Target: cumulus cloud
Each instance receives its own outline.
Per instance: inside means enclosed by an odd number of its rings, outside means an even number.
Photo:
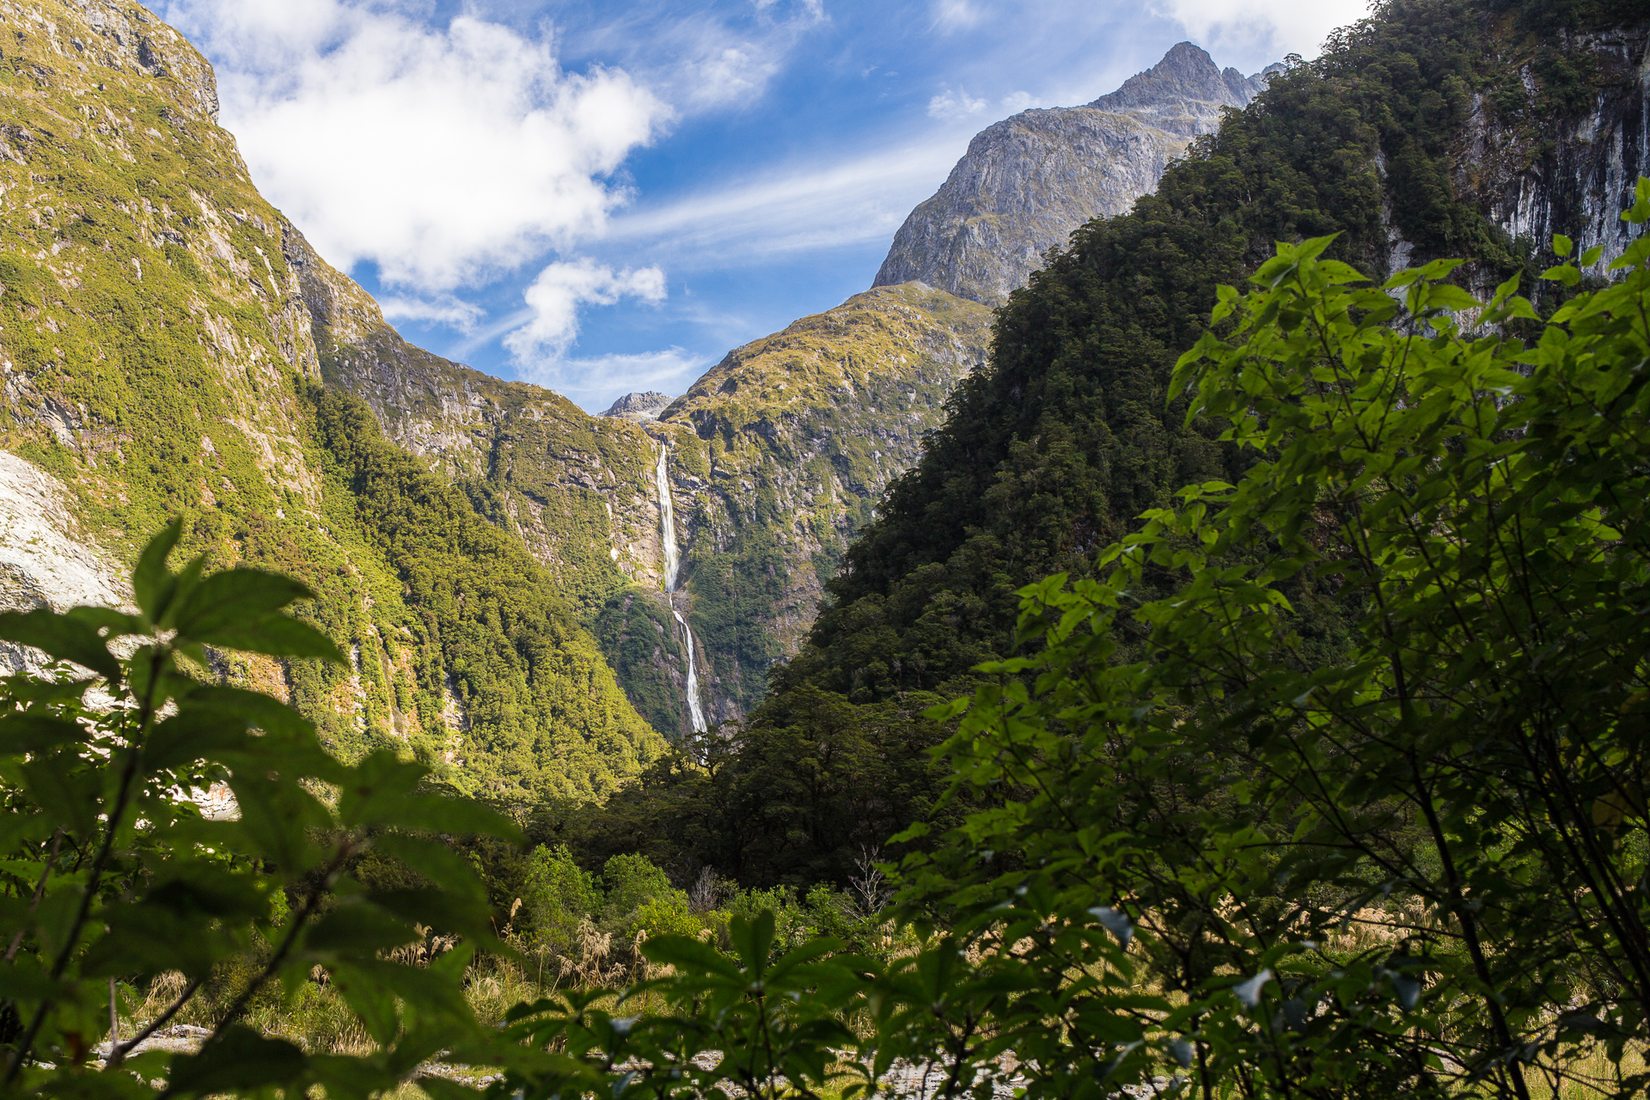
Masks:
[[[527,376],[534,377],[554,370],[577,338],[579,310],[586,305],[612,305],[627,297],[655,304],[666,298],[665,274],[657,267],[617,270],[583,259],[575,261],[558,261],[547,266],[524,292],[526,309],[514,319],[518,322],[504,337],[504,345]]]
[[[372,262],[384,282],[413,289],[426,299],[488,279],[593,235],[628,194],[613,177],[631,151],[651,140],[671,112],[623,71],[596,67],[569,73],[558,64],[547,29],[534,37],[468,14],[432,27],[366,0],[175,0],[163,13],[199,41],[219,64],[226,125],[237,135],[256,181],[331,261],[347,269]]]
[[[948,85],[930,99],[927,110],[929,117],[941,120],[954,120],[979,116],[987,109],[989,103],[984,99],[972,96],[963,88],[954,89]]]
[[[1367,16],[1370,0],[1151,0],[1153,10],[1183,25],[1201,45],[1214,50],[1250,51],[1261,50],[1277,58],[1291,52],[1314,57],[1330,32]]]

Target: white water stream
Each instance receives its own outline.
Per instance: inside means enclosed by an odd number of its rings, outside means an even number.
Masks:
[[[661,516],[662,539],[665,569],[664,586],[672,613],[681,630],[686,656],[686,699],[693,733],[705,733],[708,728],[700,697],[694,640],[691,628],[674,601],[680,565],[678,545],[676,539],[673,502],[667,467],[669,449],[661,443],[656,472],[656,484]]]

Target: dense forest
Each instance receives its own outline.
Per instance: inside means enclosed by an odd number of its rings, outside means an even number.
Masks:
[[[256,539],[256,519],[170,523],[136,554],[129,607],[0,611],[0,641],[43,655],[0,683],[0,1091],[42,1096],[957,1097],[1636,1097],[1650,1090],[1650,545],[1650,177],[1630,182],[1600,239],[1511,236],[1494,217],[1510,177],[1562,164],[1564,135],[1643,76],[1615,43],[1650,39],[1650,15],[1637,0],[1387,0],[1311,62],[1293,60],[1126,215],[1087,224],[997,313],[990,362],[959,384],[917,467],[895,482],[829,584],[830,603],[750,716],[668,748],[632,708],[554,574],[467,492],[388,439],[372,406],[314,377],[287,379],[315,477],[302,538],[349,555]],[[1586,219],[1562,181],[1547,179],[1552,217]],[[363,734],[369,704],[399,733],[388,743]],[[645,654],[646,622],[607,626]],[[199,793],[221,788],[236,810],[217,814]],[[58,291],[23,280],[36,310]]]
[[[436,698],[453,712],[421,714],[425,726],[459,728],[466,736],[455,754],[473,753],[475,761],[447,760],[458,788],[515,803],[550,792],[582,800],[611,791],[663,749],[663,740],[633,713],[591,638],[575,626],[576,619],[541,565],[494,526],[483,521],[465,494],[433,476],[415,460],[383,439],[376,420],[362,402],[336,390],[311,386],[318,436],[331,462],[328,473],[344,488],[356,522],[396,569],[408,603],[417,608],[423,635],[412,649],[425,708]]]
[[[1453,282],[1460,263],[1442,259],[1375,283],[1329,253],[1333,236],[1280,245],[1241,290],[1221,288],[1208,330],[1179,358],[1169,390],[1251,461],[1235,479],[1191,483],[1100,553],[1090,577],[1053,576],[1019,593],[1020,657],[982,664],[976,691],[932,715],[960,723],[939,754],[952,821],[915,824],[892,886],[870,858],[848,892],[739,891],[702,876],[690,894],[643,854],[609,856],[598,879],[559,845],[512,857],[525,838],[509,819],[428,785],[427,770],[383,750],[347,765],[322,750],[311,724],[279,701],[203,678],[210,646],[291,658],[341,660],[325,636],[285,614],[307,589],[271,573],[168,568],[178,525],[146,548],[132,582],[140,610],[4,613],[0,635],[66,662],[42,675],[9,677],[0,739],[17,931],[0,1022],[10,1085],[49,1095],[133,1095],[162,1073],[167,1096],[266,1090],[370,1095],[410,1079],[437,1096],[480,1086],[500,1095],[864,1095],[899,1066],[926,1066],[947,1098],[1007,1085],[1027,1097],[1110,1096],[1131,1085],[1223,1096],[1641,1095],[1650,963],[1643,727],[1650,686],[1646,547],[1650,236],[1639,237],[1595,290],[1582,287],[1605,250],[1554,239],[1561,262],[1540,274],[1568,300],[1544,314],[1510,277],[1482,299]],[[210,819],[179,792],[219,777],[236,793],[238,814]],[[177,1052],[141,1042],[176,1016],[202,1020],[199,1043]],[[1315,591],[1340,615],[1335,632],[1290,593]],[[361,1029],[313,1049],[341,1014]],[[1629,216],[1650,225],[1650,177]],[[508,866],[507,911],[489,893]],[[93,686],[124,705],[88,704]],[[120,1039],[123,999],[136,1034]]]
[[[1339,34],[1320,58],[1276,76],[1255,107],[1230,117],[1126,216],[1090,223],[998,314],[992,363],[960,384],[919,465],[892,486],[875,521],[852,546],[804,651],[778,673],[771,697],[723,747],[713,776],[666,761],[613,807],[614,821],[597,830],[650,850],[684,875],[702,861],[759,883],[843,880],[861,850],[927,812],[945,778],[928,760],[941,730],[923,715],[935,702],[973,690],[976,665],[1015,652],[1017,590],[1049,574],[1091,575],[1099,552],[1182,486],[1216,478],[1234,480],[1249,459],[1170,398],[1169,379],[1177,356],[1203,333],[1217,285],[1237,283],[1281,241],[1337,233],[1332,255],[1384,276],[1400,241],[1411,261],[1470,255],[1469,284],[1489,288],[1516,271],[1533,276],[1548,242],[1509,239],[1486,218],[1491,166],[1465,164],[1468,126],[1490,126],[1520,166],[1542,156],[1552,120],[1579,112],[1623,73],[1580,63],[1565,45],[1595,27],[1643,26],[1644,12],[1632,4],[1477,3],[1470,0],[1395,0],[1369,21]],[[781,805],[782,828],[754,828],[730,807]],[[1325,606],[1325,629],[1333,631],[1337,609]],[[657,837],[704,838],[674,845]]]

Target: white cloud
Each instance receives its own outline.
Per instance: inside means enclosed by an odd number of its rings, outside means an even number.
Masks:
[[[929,100],[927,112],[930,117],[942,120],[955,120],[979,116],[986,111],[988,105],[987,101],[970,95],[964,87],[955,89],[947,86]]]
[[[612,305],[627,297],[654,304],[666,299],[665,274],[657,267],[616,270],[585,259],[569,262],[558,261],[547,266],[524,293],[527,309],[515,318],[519,323],[502,341],[526,376],[535,381],[562,360],[577,338],[579,309],[586,305]]]
[[[790,54],[810,31],[828,21],[822,0],[755,0],[745,14],[700,9],[684,15],[672,14],[670,7],[639,6],[628,11],[599,7],[599,18],[567,28],[567,43],[580,54],[618,62],[683,115],[751,106],[764,96],[772,80],[782,71]]]
[[[1332,30],[1357,21],[1368,14],[1369,0],[1151,0],[1152,10],[1183,25],[1200,44],[1213,51],[1262,51],[1276,59],[1291,51],[1309,57],[1317,55],[1324,40]]]
[[[931,17],[934,27],[945,32],[969,29],[979,24],[984,19],[984,13],[970,0],[933,0],[931,7]]]
[[[674,269],[702,269],[728,262],[741,263],[812,250],[887,241],[916,204],[934,191],[965,149],[972,125],[958,131],[847,159],[829,156],[824,163],[793,164],[764,177],[719,190],[699,193],[653,208],[639,208],[613,219],[605,237],[609,243],[634,246],[652,256],[668,256]]]
[[[435,28],[362,0],[174,0],[164,14],[203,44],[221,68],[225,124],[236,134],[258,184],[305,232],[325,257],[346,269],[370,261],[384,280],[430,296],[475,283],[574,244],[599,230],[627,192],[611,178],[632,150],[650,141],[670,112],[622,71],[594,67],[580,74],[560,69],[546,29],[534,38],[467,14]]]
[[[1020,113],[1039,104],[1038,98],[1023,90],[1017,90],[1006,95],[1002,98],[1001,107],[1003,115],[1008,116]]]
[[[423,298],[400,296],[387,296],[377,299],[385,317],[390,323],[409,322],[428,325],[437,325],[461,332],[472,332],[485,314],[480,307],[452,296],[442,296],[434,298]]]

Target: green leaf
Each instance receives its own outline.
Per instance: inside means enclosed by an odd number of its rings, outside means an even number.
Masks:
[[[770,952],[773,945],[775,929],[775,916],[771,909],[762,909],[752,918],[735,918],[729,925],[729,937],[744,967],[758,975],[766,969]]]
[[[151,622],[158,624],[164,618],[175,589],[175,579],[167,569],[167,562],[182,535],[182,520],[172,519],[154,536],[141,552],[133,577],[134,596],[139,607]]]
[[[96,629],[83,621],[46,609],[38,609],[33,611],[0,613],[0,639],[36,648],[52,659],[69,661],[95,672],[113,685],[121,680],[120,667]]]
[[[47,749],[81,743],[87,739],[87,730],[77,723],[32,712],[25,712],[0,716],[0,755],[19,755],[42,752]]]
[[[197,635],[195,639],[209,645],[275,657],[312,658],[343,664],[342,654],[331,640],[307,624],[287,617],[274,617],[253,622],[241,621],[224,624],[212,630],[209,635]]]
[[[643,944],[643,954],[652,962],[673,967],[684,972],[710,974],[736,979],[741,975],[738,966],[730,959],[703,942],[685,936],[669,935],[651,938]]]
[[[298,600],[313,597],[310,589],[299,581],[279,574],[248,568],[234,568],[205,577],[182,601],[173,620],[175,627],[182,636],[210,644],[233,644],[219,641],[217,634],[238,624],[248,625],[261,623]]]
[[[174,1058],[169,1076],[170,1091],[175,1095],[194,1096],[229,1093],[246,1093],[271,1087],[290,1087],[303,1079],[309,1061],[301,1049],[286,1040],[267,1038],[238,1023],[227,1028],[216,1042],[211,1042],[198,1053]]]

